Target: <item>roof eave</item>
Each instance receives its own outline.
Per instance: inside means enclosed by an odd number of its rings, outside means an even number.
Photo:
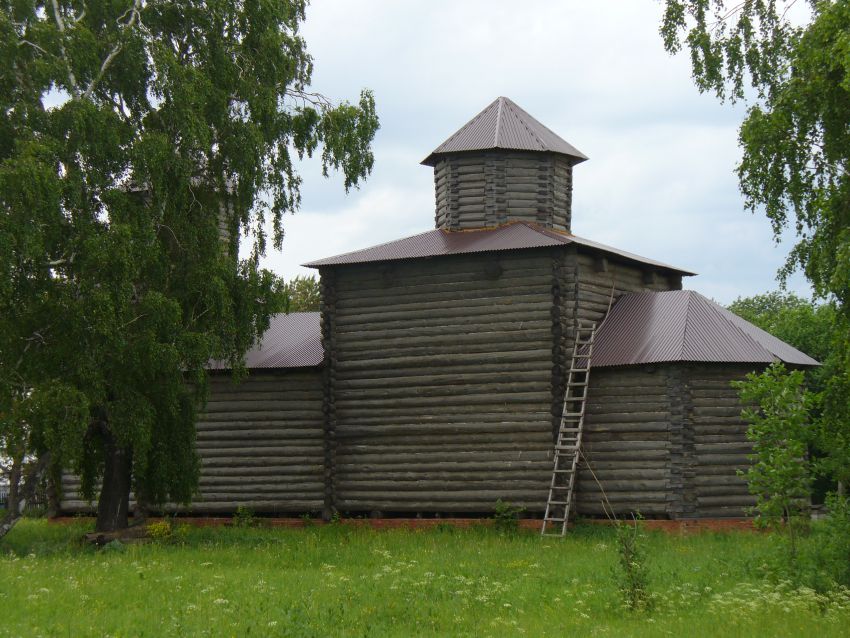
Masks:
[[[429,154],[420,164],[432,167],[443,157],[451,155],[461,155],[485,152],[500,151],[507,151],[521,153],[554,154],[570,158],[572,167],[587,160],[590,158],[579,151],[574,154],[565,152],[546,149],[547,150],[522,149],[498,146],[494,146],[454,151],[435,151]]]

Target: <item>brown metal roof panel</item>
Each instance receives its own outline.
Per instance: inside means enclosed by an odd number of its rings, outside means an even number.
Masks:
[[[785,342],[770,334],[721,306],[716,306],[716,310],[727,318],[727,320],[744,332],[752,339],[786,363],[797,365],[808,366],[821,365],[818,361],[793,347]]]
[[[630,260],[673,271],[687,276],[694,273],[573,235],[561,233],[526,222],[514,222],[495,228],[460,231],[433,230],[368,248],[305,263],[307,267],[317,267],[434,257],[458,254],[548,247],[574,243]]]
[[[601,367],[670,362],[768,363],[778,359],[794,365],[819,365],[815,360],[778,339],[773,337],[694,291],[669,291],[661,292],[624,294],[615,304],[598,330],[594,348],[593,367]]]
[[[678,360],[681,354],[681,342],[685,327],[687,299],[683,297],[674,299],[665,308],[654,295],[631,294],[622,296],[615,304],[597,333],[593,356],[593,366],[624,365],[671,360]]]
[[[577,163],[588,159],[585,155],[506,97],[499,97],[436,148],[422,163],[428,165],[434,165],[438,156],[449,153],[498,149],[557,153],[569,156]]]
[[[571,242],[568,236],[544,233],[535,227],[524,223],[513,223],[496,228],[464,231],[448,231],[437,229],[364,249],[307,263],[306,267],[314,267],[400,260],[482,252],[521,249],[561,245]]]
[[[319,312],[302,312],[272,315],[269,328],[262,336],[259,343],[245,354],[245,364],[248,369],[272,369],[314,367],[323,364],[324,353],[321,338],[321,317]],[[208,370],[226,370],[231,368],[227,362],[213,361],[208,366]]]
[[[686,326],[682,342],[682,361],[761,363],[769,363],[775,358],[773,353],[752,339],[744,332],[740,331],[718,312],[719,305],[696,293],[687,290],[689,299]]]

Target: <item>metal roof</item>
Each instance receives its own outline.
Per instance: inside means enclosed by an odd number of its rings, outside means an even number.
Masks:
[[[506,97],[499,97],[439,146],[421,163],[433,166],[441,154],[480,150],[501,149],[559,153],[573,158],[576,163],[586,160],[586,156]]]
[[[371,247],[306,263],[307,267],[333,266],[375,262],[404,260],[462,254],[560,246],[574,244],[630,260],[687,275],[695,273],[566,233],[557,232],[528,222],[514,222],[494,228],[456,231],[436,229]]]
[[[778,359],[789,364],[808,366],[819,365],[817,361],[694,291],[675,291],[625,294],[615,303],[597,332],[594,348],[592,366],[597,367],[672,362],[770,363]]]
[[[269,328],[262,336],[259,343],[245,354],[245,364],[248,369],[265,369],[311,367],[322,365],[324,354],[321,338],[320,312],[300,312],[287,314],[272,315]],[[229,362],[213,361],[208,366],[208,370],[230,370]]]

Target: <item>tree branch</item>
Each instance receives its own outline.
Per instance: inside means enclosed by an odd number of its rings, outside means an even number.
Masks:
[[[59,43],[60,53],[65,63],[67,71],[69,84],[69,88],[75,95],[79,94],[78,84],[72,68],[71,63],[64,45],[64,41],[66,34],[66,29],[64,21],[61,15],[58,0],[51,0],[55,21],[60,34]]]
[[[140,18],[140,12],[142,8],[142,0],[134,0],[134,5],[117,19],[121,28],[118,41],[104,60],[97,75],[91,82],[89,86],[83,94],[81,98],[86,99],[90,98],[97,85],[103,77],[113,61],[121,51],[123,44],[120,40],[120,35],[124,32],[130,30]],[[120,20],[129,13],[130,16],[126,24],[121,24]]]

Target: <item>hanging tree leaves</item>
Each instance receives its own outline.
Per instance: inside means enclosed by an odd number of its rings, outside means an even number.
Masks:
[[[194,450],[194,416],[205,387],[204,365],[212,358],[229,360],[237,369],[246,350],[267,326],[283,284],[258,264],[267,247],[267,222],[276,248],[281,248],[283,215],[300,204],[297,158],[320,151],[324,171],[341,170],[346,189],[356,186],[372,169],[371,142],[378,127],[373,98],[364,90],[357,104],[336,104],[309,89],[313,63],[298,29],[305,18],[305,0],[263,1],[17,0],[0,5],[0,207],[0,442],[25,431],[30,452],[50,451],[54,467],[63,462],[80,473],[84,492],[93,497],[99,480],[98,529],[105,530],[126,526],[128,489],[145,502],[189,501],[197,485],[198,465]],[[251,243],[247,259],[238,259],[238,236]]]

